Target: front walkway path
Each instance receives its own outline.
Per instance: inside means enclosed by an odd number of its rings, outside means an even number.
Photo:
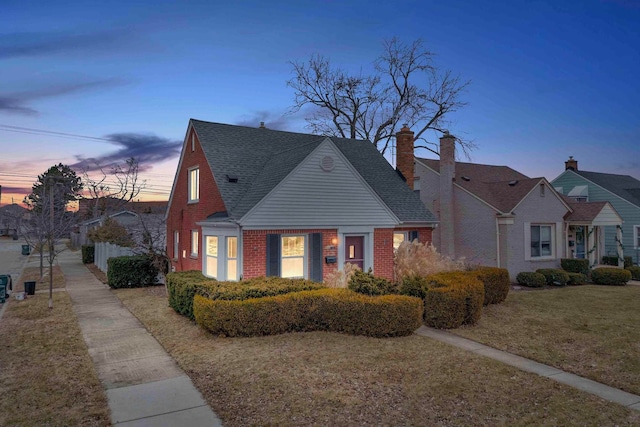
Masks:
[[[78,252],[65,251],[59,255],[58,261],[66,280],[66,288],[71,298],[79,325],[100,379],[105,388],[111,412],[112,423],[117,426],[222,426],[221,422],[205,401],[190,380],[156,340],[122,304],[118,298],[83,265]]]
[[[445,331],[421,326],[415,333],[419,335],[425,336],[504,363],[522,370],[536,374],[598,396],[609,401],[617,403],[635,410],[640,411],[640,396],[623,391],[558,369],[526,358],[502,351],[450,333]]]

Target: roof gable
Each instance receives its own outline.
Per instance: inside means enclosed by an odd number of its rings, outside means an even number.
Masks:
[[[387,207],[330,139],[326,138],[316,149],[305,158],[243,217],[240,222],[243,227],[299,227],[306,226],[323,228],[328,227],[379,224],[391,226],[397,225],[399,221],[392,211]],[[327,163],[331,167],[323,167]]]
[[[640,181],[628,175],[620,175],[586,171],[578,171],[573,172],[582,177],[620,197],[637,206],[640,207]]]
[[[207,122],[191,119],[190,124],[196,132],[227,210],[228,217],[233,220],[239,220],[266,196],[327,138],[321,136]],[[402,222],[436,222],[435,218],[424,206],[416,195],[408,187],[371,143],[367,141],[336,138],[330,138],[333,143],[371,188]],[[237,176],[237,182],[229,182],[225,176]]]

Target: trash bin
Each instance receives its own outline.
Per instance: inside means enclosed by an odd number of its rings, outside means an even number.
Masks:
[[[5,289],[5,294],[7,298],[9,294],[13,289],[12,288],[12,280],[10,275],[0,275],[0,285],[4,285]]]
[[[30,255],[30,246],[28,245],[22,245],[22,255]]]
[[[6,285],[2,283],[0,283],[0,303],[5,303],[5,299]]]
[[[25,294],[28,295],[33,295],[35,294],[36,282],[34,281],[26,281],[24,282]]]

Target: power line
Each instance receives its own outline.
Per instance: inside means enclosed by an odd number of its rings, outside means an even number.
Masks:
[[[52,131],[40,129],[0,124],[0,130],[4,131],[20,133],[40,135],[47,135],[65,138],[82,139],[98,141],[113,142],[112,140],[105,138],[96,137],[77,134],[62,132]]]

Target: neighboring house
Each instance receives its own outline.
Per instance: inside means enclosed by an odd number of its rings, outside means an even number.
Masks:
[[[22,234],[22,222],[29,219],[29,212],[30,211],[14,203],[0,207],[0,236],[12,236]]]
[[[618,241],[621,240],[625,256],[631,256],[635,265],[640,264],[640,180],[627,175],[621,175],[578,170],[578,161],[571,157],[565,163],[565,171],[551,182],[558,192],[577,202],[590,201],[588,202],[608,201],[619,214],[623,221],[620,230],[612,226],[605,228],[604,249],[607,255],[615,255],[618,247]]]
[[[206,276],[225,281],[262,276],[301,277],[321,281],[348,261],[366,269],[371,268],[377,276],[393,279],[394,247],[407,238],[429,243],[436,220],[370,141],[364,141],[271,130],[264,127],[254,128],[207,122],[191,119],[188,126],[169,202],[167,222],[168,252],[175,270],[201,270]]]
[[[621,220],[610,205],[603,204],[574,206],[557,193],[545,178],[530,178],[508,167],[459,162],[455,162],[455,137],[445,134],[440,140],[440,160],[416,158],[414,168],[415,180],[414,189],[419,192],[421,200],[439,219],[439,226],[434,235],[434,244],[442,254],[454,258],[465,258],[469,263],[507,268],[513,280],[521,271],[534,271],[539,268],[556,268],[560,266],[560,258],[575,257],[589,258],[592,265],[596,264],[600,247],[590,240],[592,251],[572,252],[574,245],[568,237],[574,225],[582,230],[596,230],[589,235],[589,239],[597,239],[602,225],[619,224]],[[412,152],[414,134],[410,133],[406,138],[398,138],[398,155]],[[411,149],[405,149],[403,145],[411,145]]]

